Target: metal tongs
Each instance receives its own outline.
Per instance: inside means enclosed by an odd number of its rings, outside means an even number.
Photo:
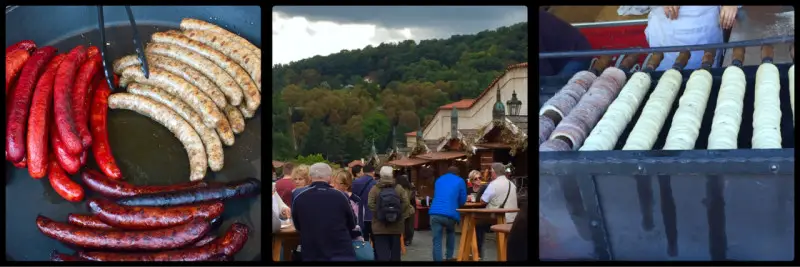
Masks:
[[[98,7],[98,26],[100,31],[101,47],[101,54],[106,80],[112,92],[117,90],[116,89],[113,82],[113,75],[112,66],[106,55],[108,54],[107,49],[107,44],[105,36],[103,6],[99,5]],[[146,60],[142,43],[139,38],[139,34],[136,25],[134,17],[132,12],[130,6],[125,6],[126,11],[132,28],[133,28],[133,41],[138,58],[141,63],[141,67],[145,77],[149,79],[149,71],[148,64]]]

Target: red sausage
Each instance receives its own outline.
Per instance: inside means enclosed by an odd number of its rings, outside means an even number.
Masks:
[[[224,259],[231,257],[243,248],[248,238],[248,227],[239,223],[233,223],[229,229],[223,237],[201,247],[188,247],[182,249],[149,253],[126,253],[104,252],[79,252],[79,257],[92,261],[210,261]]]
[[[87,151],[90,147],[93,140],[88,128],[88,94],[90,83],[95,75],[100,69],[102,63],[100,55],[95,55],[83,63],[77,73],[74,85],[72,88],[72,108],[75,120],[76,130],[79,132],[83,147]]]
[[[202,238],[211,228],[210,223],[199,218],[186,224],[164,229],[140,231],[130,231],[104,230],[85,228],[55,221],[39,215],[36,221],[38,229],[47,236],[67,244],[88,249],[107,250],[133,250],[146,251],[175,249],[191,244]]]
[[[20,162],[25,155],[25,141],[26,137],[25,133],[28,116],[33,90],[37,80],[45,68],[46,64],[55,56],[57,50],[50,45],[36,51],[23,67],[19,78],[13,91],[9,117],[8,117],[6,133],[6,148],[8,151],[9,160],[13,162]]]
[[[56,126],[54,123],[50,125],[50,134],[53,152],[55,155],[57,160],[60,165],[65,171],[71,175],[77,173],[81,167],[80,163],[80,159],[78,157],[67,152],[58,136]]]
[[[205,236],[195,243],[192,245],[196,247],[201,247],[214,241],[217,239],[217,236],[215,236],[210,234]]]
[[[36,43],[31,40],[24,40],[10,46],[6,48],[6,54],[9,54],[17,50],[24,50],[28,52],[28,53],[32,53],[36,48]]]
[[[63,60],[65,56],[62,54],[53,58],[48,65],[44,73],[39,79],[33,94],[30,113],[28,120],[27,143],[27,156],[29,163],[28,170],[32,178],[41,178],[47,175],[47,166],[49,159],[48,143],[51,117],[51,110],[53,91],[53,85],[57,68]]]
[[[54,86],[54,105],[55,123],[57,127],[57,133],[64,147],[69,154],[78,156],[83,149],[82,142],[75,124],[76,122],[72,107],[74,103],[72,103],[72,89],[78,68],[86,59],[86,50],[81,44],[72,50],[58,68]]]
[[[96,55],[98,55],[100,54],[100,50],[99,49],[97,46],[91,46],[87,48],[87,56],[90,58]]]
[[[70,213],[67,218],[68,223],[73,225],[87,228],[98,229],[103,229],[107,230],[116,229],[116,228],[103,222],[96,216],[90,215],[76,214]]]
[[[90,130],[92,135],[93,141],[91,146],[93,155],[100,170],[108,177],[117,180],[122,178],[121,172],[115,161],[110,147],[107,128],[108,97],[111,92],[107,83],[104,79],[105,75],[99,74],[95,76],[101,78],[95,79],[95,87],[92,98],[90,122]]]
[[[203,218],[209,220],[216,218],[222,214],[223,210],[223,206],[222,202],[214,202],[195,205],[190,205],[174,207],[142,207],[122,206],[105,199],[92,199],[88,201],[88,206],[91,212],[97,216],[100,220],[114,227],[125,229],[139,230],[165,228],[186,223],[197,218]]]
[[[88,188],[106,197],[115,198],[126,197],[152,193],[165,192],[187,189],[205,187],[209,185],[205,182],[201,181],[181,184],[160,186],[159,185],[149,186],[138,186],[119,181],[112,180],[106,177],[102,174],[94,170],[89,169],[83,172],[81,176],[84,183]]]
[[[51,261],[87,261],[84,259],[79,258],[81,257],[65,254],[59,253],[58,251],[54,250],[53,250],[51,254]]]
[[[49,176],[50,183],[53,189],[61,196],[68,201],[73,202],[78,202],[82,200],[84,196],[84,191],[82,187],[78,184],[70,179],[55,159],[54,155],[50,165]]]
[[[6,54],[6,94],[7,94],[13,79],[18,75],[25,63],[30,57],[30,54],[25,50],[17,50]]]
[[[27,167],[27,162],[26,158],[23,158],[23,160],[19,162],[13,162],[12,164],[17,168],[23,169]]]

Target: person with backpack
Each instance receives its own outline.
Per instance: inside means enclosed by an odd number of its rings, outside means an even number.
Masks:
[[[403,174],[397,177],[397,184],[401,185],[406,191],[408,195],[410,204],[412,208],[409,216],[404,219],[405,229],[403,236],[404,245],[407,247],[411,245],[415,233],[414,228],[414,217],[416,202],[416,191],[413,185],[409,180],[407,175]]]
[[[446,241],[447,241],[445,254],[447,261],[454,261],[455,233],[456,224],[460,221],[460,216],[457,209],[465,204],[467,199],[467,191],[466,184],[462,178],[457,175],[458,171],[458,167],[452,166],[447,169],[447,172],[436,180],[434,186],[434,193],[432,203],[429,210],[431,231],[433,236],[433,261],[442,261],[442,236],[444,230],[446,233]]]
[[[493,179],[489,184],[480,198],[481,202],[487,204],[486,209],[517,209],[517,186],[506,177],[506,168],[502,163],[496,162],[491,164],[491,175]],[[496,224],[496,221],[478,221],[475,227],[477,243],[480,258],[484,259],[483,245],[486,233],[490,232],[491,225]],[[517,214],[517,212],[504,214],[507,223],[513,223]]]
[[[363,234],[364,239],[368,241],[372,240],[372,223],[373,213],[370,209],[366,208],[366,204],[363,200],[368,199],[368,195],[370,191],[378,182],[376,178],[374,178],[374,166],[370,165],[366,165],[360,173],[363,175],[354,180],[352,184],[352,192],[358,196],[362,200],[360,203],[358,218],[359,218],[359,224]]]
[[[349,197],[344,193],[333,188],[330,184],[332,176],[332,169],[327,163],[315,163],[309,169],[309,175],[312,182],[308,186],[296,189],[292,202],[291,215],[295,228],[299,234],[300,238],[301,255],[302,261],[357,261],[356,254],[352,242],[353,238],[357,237],[352,229],[356,229],[356,217],[353,211]]]
[[[372,228],[376,261],[401,261],[401,236],[404,231],[404,219],[411,215],[411,208],[409,197],[406,191],[401,185],[397,184],[393,176],[393,169],[389,166],[383,166],[380,170],[380,179],[374,187],[369,191],[368,198],[368,207],[373,213]]]

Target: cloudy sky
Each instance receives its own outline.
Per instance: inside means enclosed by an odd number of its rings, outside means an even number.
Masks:
[[[426,6],[422,7],[352,6],[323,7],[317,6],[279,6],[272,9],[272,30],[273,64],[286,63],[319,55],[328,55],[346,49],[360,49],[370,45],[374,46],[384,42],[395,42],[410,39],[419,40],[435,38],[446,38],[455,34],[469,34],[527,21],[527,8],[523,6],[482,6],[474,7],[456,6],[442,7]]]

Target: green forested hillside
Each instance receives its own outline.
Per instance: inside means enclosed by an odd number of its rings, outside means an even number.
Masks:
[[[513,25],[471,35],[455,35],[447,39],[424,40],[418,43],[412,40],[396,43],[383,43],[376,47],[369,46],[359,50],[345,50],[329,56],[318,56],[285,65],[275,65],[272,70],[273,159],[283,160],[297,156],[320,153],[328,160],[336,162],[349,161],[367,156],[373,140],[379,154],[391,147],[393,134],[399,146],[405,145],[404,133],[415,130],[434,115],[439,106],[466,98],[474,98],[509,65],[528,61],[528,37],[527,22]]]

